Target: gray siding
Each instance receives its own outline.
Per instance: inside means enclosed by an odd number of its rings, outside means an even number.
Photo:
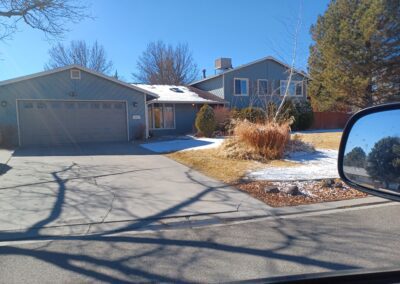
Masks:
[[[9,126],[15,129],[15,134],[12,139],[15,145],[18,143],[17,130],[17,120],[16,101],[19,99],[40,99],[63,100],[118,100],[127,102],[128,110],[128,115],[129,139],[133,139],[134,137],[139,135],[138,131],[144,131],[145,123],[145,103],[144,95],[137,91],[89,73],[81,71],[81,80],[70,80],[70,70],[66,70],[44,76],[5,85],[0,87],[0,100],[8,102],[6,107],[0,107],[0,126]],[[132,115],[139,115],[140,119],[133,119]],[[75,92],[75,96],[70,96],[71,92]],[[133,107],[134,101],[138,106]]]
[[[193,107],[191,104],[175,104],[175,129],[166,129],[150,130],[151,134],[156,137],[160,136],[173,135],[178,135],[194,133],[195,131],[195,119],[198,109],[203,105],[198,105]]]
[[[231,107],[242,108],[252,105],[258,107],[265,107],[267,102],[272,101],[275,103],[279,103],[281,99],[279,95],[271,96],[271,90],[279,89],[280,80],[287,80],[289,74],[288,73],[286,68],[279,64],[271,60],[264,60],[266,61],[259,62],[224,74],[225,77],[224,82],[224,88],[225,100],[229,102]],[[238,96],[234,95],[234,78],[244,78],[249,79],[249,90],[250,96]],[[257,79],[268,79],[269,95],[267,96],[257,96]],[[305,78],[299,74],[295,74],[292,80],[302,80]],[[297,99],[305,99],[305,96],[301,97]]]
[[[202,90],[208,91],[213,94],[223,99],[224,99],[223,77],[224,76],[218,76],[220,77],[213,78],[199,83],[194,85],[193,86]]]
[[[229,103],[230,107],[243,108],[251,105],[259,107],[265,107],[266,103],[270,102],[279,103],[281,99],[280,95],[268,96],[256,96],[257,80],[260,79],[268,79],[269,94],[271,94],[271,90],[275,90],[279,88],[280,80],[287,80],[288,76],[287,68],[270,59],[265,59],[265,60],[249,65],[248,66],[227,72],[220,76],[203,81],[198,83],[193,86],[210,92],[224,99]],[[234,96],[234,78],[244,78],[249,79],[249,93],[254,95],[248,96]],[[304,76],[295,73],[293,80],[304,80]],[[297,99],[306,99],[306,87],[304,83],[303,92],[303,97],[297,97]]]

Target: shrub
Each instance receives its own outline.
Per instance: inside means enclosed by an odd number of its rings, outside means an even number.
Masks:
[[[254,107],[248,107],[240,110],[238,115],[238,119],[243,120],[247,120],[251,122],[256,123],[262,122],[265,120],[266,116],[265,111],[260,108]]]
[[[306,100],[302,100],[295,103],[295,107],[297,112],[297,116],[294,123],[294,127],[298,130],[305,130],[311,127],[312,124],[314,119],[313,110],[310,102]]]
[[[227,150],[228,156],[235,158],[242,158],[246,157],[250,158],[259,157],[266,160],[282,158],[285,150],[285,147],[290,137],[290,128],[288,123],[284,123],[280,124],[271,122],[267,123],[254,123],[247,121],[238,121],[234,128],[235,139],[223,145]]]
[[[226,133],[229,129],[230,122],[231,118],[231,112],[228,108],[224,107],[217,107],[215,108],[214,109],[214,113],[216,124],[216,129],[221,132]]]
[[[280,121],[285,121],[292,120],[291,127],[292,130],[304,130],[308,129],[312,125],[314,117],[313,112],[311,105],[309,101],[298,101],[287,99],[284,104],[279,118]]]
[[[195,125],[198,131],[202,133],[203,135],[207,137],[211,137],[216,128],[217,125],[213,108],[207,105],[203,105],[200,109],[196,116]]]

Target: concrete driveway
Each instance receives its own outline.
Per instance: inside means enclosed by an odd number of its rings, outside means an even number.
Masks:
[[[0,178],[0,240],[21,236],[41,235],[43,228],[57,228],[56,233],[87,233],[100,224],[113,229],[136,228],[167,218],[207,214],[239,212],[243,215],[268,208],[265,204],[239,191],[207,177],[163,156],[155,154],[132,144],[108,144],[47,148],[29,148],[16,150],[7,164],[9,168]]]

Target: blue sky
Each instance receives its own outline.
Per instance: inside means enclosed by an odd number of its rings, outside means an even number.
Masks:
[[[345,151],[346,154],[356,147],[361,147],[367,155],[376,143],[381,139],[389,136],[394,137],[400,137],[400,126],[398,122],[398,118],[400,114],[400,110],[391,110],[389,111],[381,112],[379,113],[371,114],[362,118],[356,122],[351,130],[347,143]]]
[[[116,1],[100,0],[88,0],[91,4],[90,13],[96,18],[86,20],[74,25],[69,25],[70,29],[62,41],[83,40],[90,42],[97,41],[105,47],[108,56],[112,61],[119,74],[127,81],[132,81],[131,73],[136,71],[136,61],[149,41],[160,40],[173,44],[181,42],[188,43],[199,69],[207,69],[207,75],[214,74],[213,63],[217,57],[231,57],[234,67],[270,55],[290,63],[296,20],[301,10],[302,25],[299,33],[296,66],[305,70],[307,64],[308,48],[311,43],[310,26],[316,22],[317,17],[325,11],[329,1],[325,0],[268,0],[230,0],[168,0],[120,0]],[[47,41],[42,33],[21,24],[20,29],[13,39],[6,42],[0,42],[0,81],[41,71],[48,60],[48,49],[54,42]]]

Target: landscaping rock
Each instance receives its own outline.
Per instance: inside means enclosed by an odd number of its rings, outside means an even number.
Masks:
[[[295,185],[291,185],[286,188],[282,189],[281,191],[289,195],[295,196],[300,195],[302,194],[299,189],[298,186]]]
[[[343,188],[343,183],[341,182],[336,182],[334,185],[335,188]]]
[[[273,186],[267,186],[264,188],[264,192],[267,193],[278,193],[280,192],[278,188],[279,187]]]
[[[333,179],[324,179],[323,181],[322,179],[321,185],[324,187],[329,187],[333,186],[335,182],[334,181]]]

